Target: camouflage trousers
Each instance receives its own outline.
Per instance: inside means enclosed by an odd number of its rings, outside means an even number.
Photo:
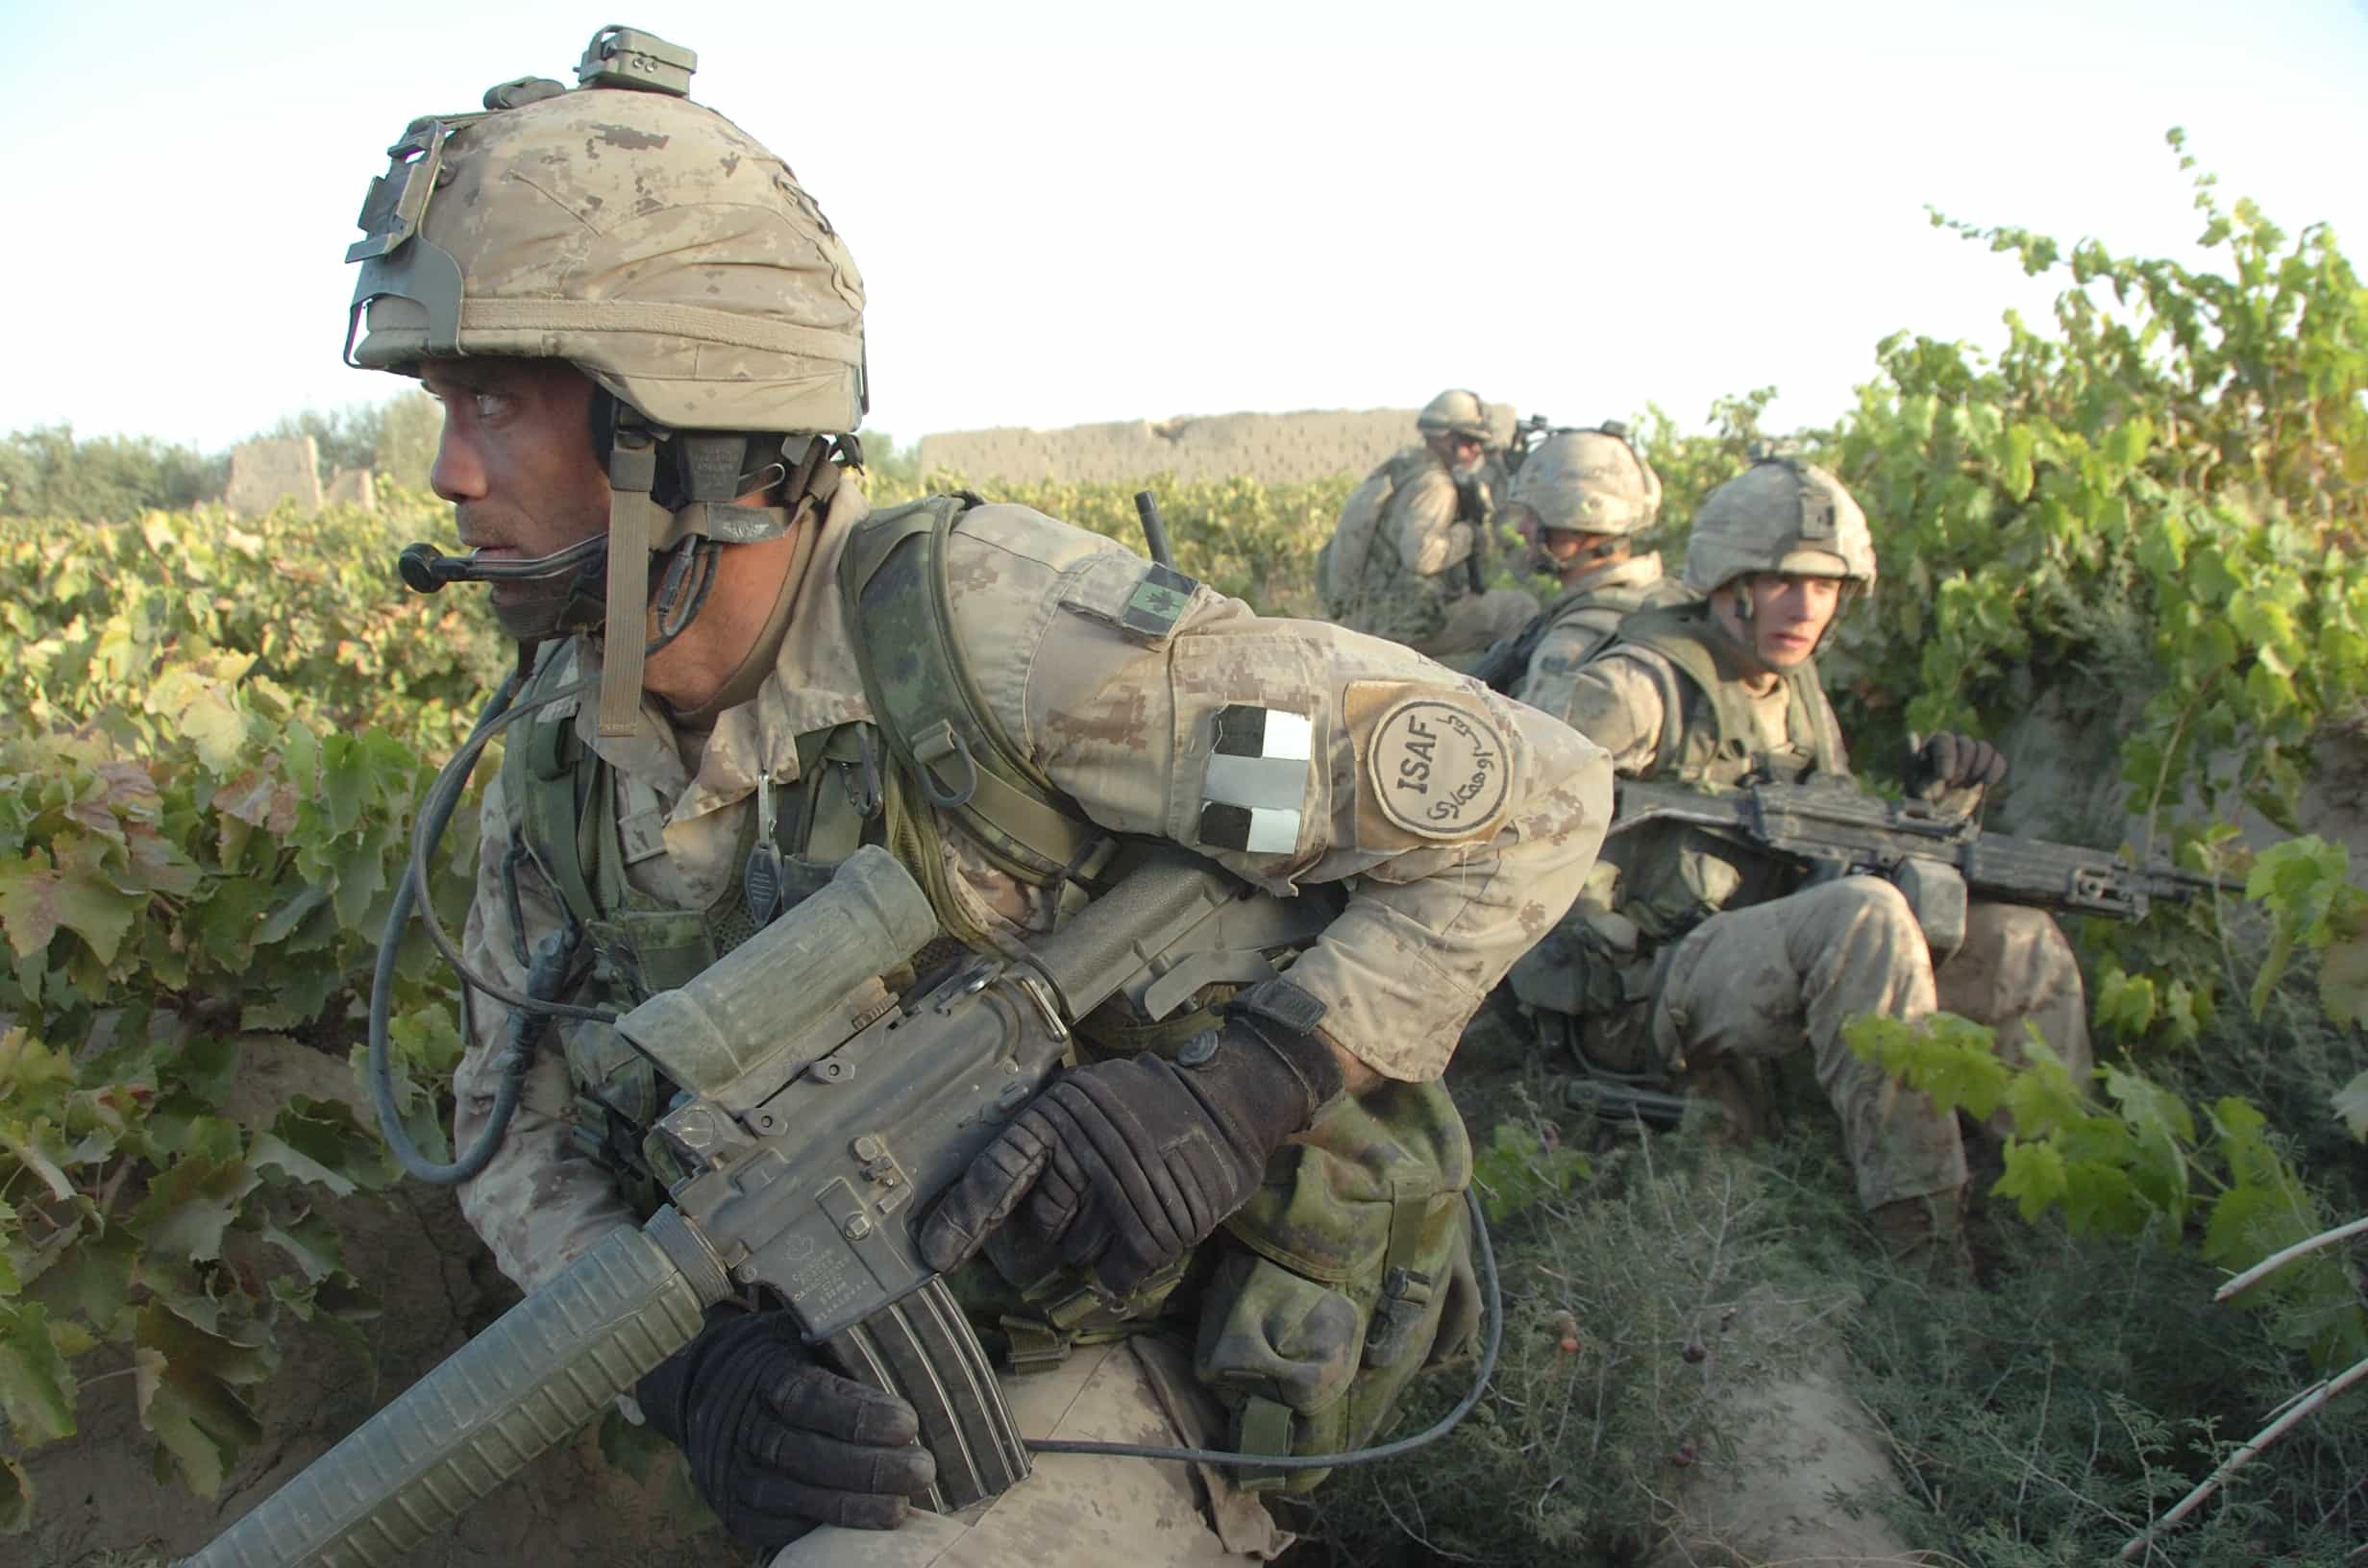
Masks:
[[[1541,610],[1537,599],[1526,591],[1507,588],[1467,595],[1445,602],[1443,623],[1426,635],[1407,640],[1415,651],[1436,659],[1484,652],[1498,640],[1517,633]]]
[[[1273,1558],[1293,1542],[1254,1497],[1234,1490],[1218,1470],[1173,1462],[1085,1455],[1042,1455],[1027,1479],[1000,1496],[948,1516],[916,1511],[891,1532],[821,1527],[778,1552],[771,1568],[1086,1568],[1244,1564]],[[1001,1386],[1024,1435],[1162,1446],[1203,1446],[1225,1432],[1222,1416],[1193,1374],[1189,1348],[1150,1335],[1120,1342],[1079,1348],[1056,1368],[1002,1378]]]
[[[1953,1190],[1967,1181],[1967,1163],[1958,1121],[1851,1051],[1842,1039],[1842,1025],[1858,1016],[1880,1013],[1913,1021],[1940,1008],[1994,1027],[2001,1058],[2019,1063],[2028,1020],[2079,1079],[2092,1066],[2084,985],[2067,940],[2045,911],[1978,902],[1969,909],[1965,943],[1936,972],[1924,936],[1904,897],[1885,880],[1855,875],[1709,919],[1677,943],[1652,1000],[1652,1027],[1665,1060],[1683,1059],[1695,1071],[1811,1049],[1817,1081],[1838,1116],[1863,1207]]]

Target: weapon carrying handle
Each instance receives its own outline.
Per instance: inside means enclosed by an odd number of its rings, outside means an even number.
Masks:
[[[620,1228],[517,1306],[190,1559],[181,1568],[374,1568],[387,1564],[582,1426],[698,1333],[704,1310],[729,1290],[724,1271],[675,1211],[665,1208],[642,1229]]]

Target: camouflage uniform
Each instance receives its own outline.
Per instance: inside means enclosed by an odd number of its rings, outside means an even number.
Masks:
[[[1492,985],[1573,898],[1608,817],[1609,767],[1578,736],[1392,645],[1311,623],[1259,620],[1241,603],[1197,587],[1164,649],[1125,641],[1113,626],[1145,563],[1112,543],[1017,506],[988,505],[965,513],[950,555],[956,631],[994,712],[1055,782],[1105,828],[1193,843],[1211,716],[1226,704],[1252,703],[1308,714],[1317,747],[1298,845],[1288,854],[1205,853],[1273,891],[1358,876],[1347,909],[1290,971],[1295,983],[1329,1003],[1325,1033],[1387,1079],[1436,1079],[1461,1025]],[[758,781],[795,782],[801,736],[870,717],[835,577],[838,551],[866,503],[847,486],[834,499],[793,600],[773,672],[754,700],[723,712],[705,733],[682,729],[650,702],[632,737],[599,737],[588,705],[578,717],[580,739],[613,765],[620,829],[639,839],[627,874],[636,889],[678,908],[704,908],[734,879]],[[510,1278],[531,1290],[616,1225],[636,1221],[608,1169],[583,1153],[574,1136],[576,1086],[558,1053],[544,1055],[496,1163],[462,1190],[463,1209]],[[1375,802],[1369,750],[1385,712],[1417,694],[1453,705],[1505,741],[1513,784],[1496,810],[1448,844],[1409,831]],[[501,873],[512,845],[512,812],[496,788],[485,800],[480,884],[464,944],[470,962],[511,986],[525,985],[518,952],[559,924],[558,904],[531,871],[518,878],[524,931],[512,929]],[[945,836],[950,884],[969,919],[1003,942],[1048,930],[1056,914],[1041,890],[1015,880],[950,826]],[[1140,1485],[1147,1499],[1190,1497],[1180,1477],[1122,1484],[1112,1475],[1132,1460],[1050,1465],[984,1510],[991,1519],[1037,1510],[1065,1473],[1089,1491]],[[480,1011],[456,1079],[458,1139],[472,1139],[493,1101],[489,1056],[504,1020]],[[1094,1389],[1116,1410],[1151,1409],[1144,1353],[1098,1359]],[[863,1543],[864,1562],[908,1562],[949,1527],[935,1521]],[[1184,1409],[1154,1441],[1198,1437],[1187,1396],[1156,1406]],[[559,654],[588,674],[598,655],[580,639]],[[782,1559],[805,1562],[813,1542],[851,1532],[818,1531]]]
[[[1319,562],[1320,583],[1329,615],[1345,626],[1401,643],[1432,657],[1477,653],[1523,625],[1538,611],[1535,597],[1517,589],[1488,589],[1480,584],[1490,558],[1494,495],[1483,471],[1458,478],[1444,459],[1425,444],[1401,450],[1372,473],[1351,497]],[[1434,400],[1419,424],[1425,434],[1447,433],[1487,440],[1492,432],[1486,407],[1470,392],[1448,392]]]
[[[523,78],[487,93],[487,112],[414,120],[365,205],[348,352],[358,365],[407,371],[503,355],[565,361],[592,381],[591,455],[606,472],[607,530],[532,560],[484,568],[540,585],[495,603],[512,636],[541,646],[524,705],[580,679],[586,695],[521,711],[483,803],[480,875],[462,943],[474,973],[524,992],[536,943],[580,920],[595,963],[573,993],[621,1001],[684,982],[754,928],[748,888],[761,823],[786,805],[803,825],[795,875],[833,865],[901,808],[897,851],[955,944],[1008,949],[1081,914],[1085,862],[1028,878],[984,839],[1000,810],[1190,846],[1279,896],[1332,883],[1339,912],[1291,965],[1291,985],[1323,1006],[1315,1040],[1368,1066],[1381,1084],[1329,1102],[1269,1164],[1300,1170],[1343,1123],[1387,1122],[1387,1107],[1417,1101],[1454,1120],[1438,1080],[1464,1019],[1574,897],[1609,818],[1610,768],[1584,739],[1396,646],[1315,623],[1272,621],[1103,539],[1014,505],[950,507],[924,614],[956,649],[971,718],[991,718],[1047,791],[988,810],[984,775],[948,811],[922,802],[908,751],[883,761],[873,742],[932,739],[875,710],[867,689],[911,697],[897,674],[866,688],[847,585],[887,578],[839,569],[869,505],[842,472],[867,399],[860,278],[843,242],[779,159],[688,95],[691,57],[647,37],[605,28],[586,53],[581,89]],[[521,1105],[493,1161],[461,1188],[461,1206],[507,1275],[530,1291],[655,1202],[642,1139],[668,1089],[607,1024],[569,1021],[532,1063]],[[1009,1560],[1182,1562],[1280,1547],[1257,1500],[1174,1465],[1107,1458],[1052,1462],[986,1506],[862,1541],[863,1561]],[[1171,1444],[1227,1440],[1204,1386],[1150,1335],[1007,1381],[1023,1427]],[[699,614],[698,581],[752,558],[785,563],[771,615],[711,712],[672,714],[646,692],[644,628]],[[1422,1241],[1439,1269],[1355,1305],[1357,1335],[1383,1313],[1401,1378],[1466,1327],[1446,1318],[1468,1149],[1455,1121],[1432,1188],[1366,1205]],[[456,1083],[457,1139],[473,1143],[488,1121],[504,1015],[475,997]],[[1263,719],[1272,747],[1217,757],[1220,717]],[[1348,1341],[1342,1377],[1380,1420],[1387,1392]],[[853,1550],[822,1530],[792,1546],[787,1561]],[[819,824],[829,812],[845,834],[826,855]],[[904,627],[909,596],[880,625]]]
[[[2042,910],[1974,903],[1963,946],[1937,969],[1909,903],[1888,881],[1856,875],[1804,888],[1796,871],[1711,833],[1648,827],[1616,839],[1569,920],[1516,968],[1515,989],[1530,1005],[1577,1016],[1580,1043],[1599,1065],[1629,1073],[1689,1068],[1725,1090],[1737,1065],[1811,1048],[1816,1080],[1839,1115],[1861,1199],[1867,1208],[1962,1189],[1968,1174],[1957,1121],[1854,1054],[1841,1038],[1845,1021],[1869,1013],[1914,1020],[1941,1008],[1996,1027],[2000,1055],[2018,1061],[2028,1022],[2079,1075],[2090,1066],[2084,994],[2069,943]],[[1847,757],[1812,661],[1757,695],[1725,674],[1731,655],[1706,605],[1652,610],[1628,619],[1616,638],[1569,682],[1565,717],[1609,751],[1619,776],[1725,788],[1749,780],[1848,772]],[[1720,585],[1696,567],[1719,546],[1699,518],[1688,582],[1704,590]],[[1829,544],[1824,567],[1773,553],[1760,569],[1842,575]]]
[[[1515,695],[1528,704],[1569,722],[1572,685],[1582,666],[1614,635],[1624,617],[1640,609],[1683,599],[1682,591],[1665,576],[1659,552],[1628,556],[1580,576],[1543,613],[1544,625]]]

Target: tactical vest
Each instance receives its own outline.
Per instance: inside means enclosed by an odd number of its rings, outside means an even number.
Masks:
[[[1569,623],[1578,623],[1598,633],[1598,645],[1611,637],[1627,618],[1644,609],[1673,607],[1692,602],[1694,597],[1678,582],[1663,576],[1648,583],[1583,583],[1548,603],[1537,622],[1539,641],[1548,632]]]
[[[1555,1022],[1592,1070],[1651,1080],[1667,1067],[1651,1035],[1649,1008],[1669,944],[1719,910],[1757,903],[1791,891],[1797,872],[1740,838],[1686,824],[1652,823],[1610,840],[1570,918],[1516,964],[1508,979],[1517,997]],[[1664,723],[1649,779],[1716,791],[1764,780],[1794,781],[1813,772],[1846,775],[1848,763],[1813,661],[1786,674],[1787,744],[1765,747],[1733,647],[1712,620],[1707,602],[1690,602],[1641,609],[1627,617],[1591,663],[1600,664],[1629,647],[1658,652],[1677,674],[1650,660],[1635,660],[1660,684]]]
[[[1470,1177],[1469,1140],[1443,1085],[1395,1085],[1342,1102],[1271,1159],[1263,1189],[1220,1233],[1214,1268],[1186,1260],[1114,1305],[1073,1275],[1007,1281],[981,1260],[959,1272],[954,1288],[981,1328],[1022,1368],[1056,1362],[1075,1344],[1129,1334],[1154,1321],[1181,1281],[1198,1280],[1199,1373],[1233,1413],[1237,1443],[1266,1453],[1321,1453],[1366,1440],[1417,1369],[1464,1347],[1477,1320],[1461,1195]],[[950,821],[1012,877],[1054,894],[1060,919],[1086,907],[1119,845],[1024,756],[988,706],[955,639],[946,558],[950,533],[975,497],[944,495],[870,514],[856,525],[841,554],[838,579],[873,719],[798,737],[799,779],[785,790],[772,831],[787,907],[825,886],[837,863],[864,843],[883,843],[920,882],[949,941],[984,952],[994,945],[950,893],[943,835]],[[527,723],[502,764],[515,850],[504,873],[511,888],[521,857],[537,864],[594,953],[586,998],[619,1011],[692,978],[755,931],[741,875],[706,910],[678,910],[632,888],[624,871],[632,860],[663,851],[655,793],[620,814],[612,768],[579,740],[572,712]],[[651,1130],[675,1090],[608,1027],[561,1028],[576,1094],[575,1138],[646,1214],[679,1175]],[[1230,988],[1214,988],[1181,1015],[1149,1023],[1105,1006],[1076,1031],[1083,1058],[1173,1050],[1207,1026]],[[1121,620],[1123,633],[1157,647],[1170,634],[1197,584],[1169,568],[1150,564]],[[548,655],[519,701],[555,685],[568,660]],[[1252,1476],[1246,1484],[1309,1488],[1321,1471]],[[738,858],[762,853],[752,814]]]
[[[1717,790],[1762,781],[1795,782],[1812,772],[1846,776],[1846,757],[1813,659],[1784,674],[1787,741],[1767,748],[1755,723],[1757,703],[1745,689],[1738,652],[1713,620],[1706,601],[1641,611],[1626,620],[1597,658],[1617,657],[1624,647],[1658,652],[1678,673],[1676,680],[1653,661],[1637,661],[1662,683],[1663,729],[1650,780]],[[1726,906],[1761,902],[1788,890],[1791,869],[1739,838],[1686,824],[1655,823],[1616,840],[1607,857],[1619,870],[1622,890],[1617,908],[1650,941],[1666,943]]]
[[[1678,582],[1665,576],[1648,583],[1605,583],[1583,581],[1557,598],[1512,638],[1492,647],[1468,673],[1499,691],[1517,698],[1538,649],[1549,633],[1566,624],[1577,622],[1595,634],[1594,651],[1613,636],[1626,618],[1643,609],[1674,606],[1690,602],[1693,596]]]

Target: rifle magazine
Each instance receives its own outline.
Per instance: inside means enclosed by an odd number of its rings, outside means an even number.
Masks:
[[[937,1480],[925,1502],[929,1510],[947,1514],[1005,1491],[1030,1473],[1030,1459],[984,1349],[943,1278],[932,1278],[927,1285],[826,1341],[852,1378],[906,1400],[919,1414],[922,1441],[937,1461]]]

